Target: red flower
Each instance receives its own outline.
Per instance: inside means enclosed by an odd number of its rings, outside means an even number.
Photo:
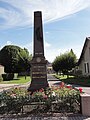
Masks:
[[[64,82],[60,82],[60,86],[61,88],[64,87],[65,83]]]
[[[79,88],[80,93],[82,93],[82,88]]]
[[[69,86],[65,86],[70,89],[71,89],[71,86],[67,85]]]
[[[39,91],[39,92],[43,92],[44,90],[42,87]]]

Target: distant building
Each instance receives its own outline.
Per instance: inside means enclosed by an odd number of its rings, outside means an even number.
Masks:
[[[90,37],[87,37],[86,39],[82,50],[81,55],[78,62],[79,70],[83,71],[82,72],[82,75],[86,76],[90,76]]]
[[[3,74],[4,74],[4,66],[0,65],[0,75]]]
[[[53,74],[54,72],[52,65],[53,64],[47,61],[47,73],[49,74]]]
[[[0,82],[3,78],[2,77],[2,74],[4,74],[4,66],[0,65]]]

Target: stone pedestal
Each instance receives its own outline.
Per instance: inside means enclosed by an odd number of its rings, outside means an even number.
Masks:
[[[42,88],[44,89],[48,87],[47,76],[46,63],[45,59],[44,61],[43,58],[40,58],[42,62],[39,62],[39,58],[33,58],[33,60],[31,62],[31,77],[32,79],[31,84],[29,90],[30,91],[34,91],[38,90]]]

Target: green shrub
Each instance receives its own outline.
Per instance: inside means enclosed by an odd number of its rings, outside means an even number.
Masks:
[[[33,107],[33,103],[34,104],[36,112],[49,112],[55,110],[53,111],[60,112],[74,112],[76,113],[80,111],[80,92],[83,92],[78,90],[77,90],[73,88],[70,86],[64,86],[63,84],[58,87],[52,87],[45,90],[43,89],[41,89],[35,92],[34,91],[32,95],[30,91],[29,93],[25,88],[21,88],[19,87],[13,88],[7,91],[4,91],[0,96],[0,106],[2,106],[1,109],[3,106],[7,107],[7,111],[10,112],[17,112],[17,113],[21,111],[22,107],[23,109],[25,105],[29,105]],[[35,114],[35,111],[34,112]]]
[[[14,74],[12,73],[5,73],[7,74],[2,74],[3,80],[4,81],[12,80],[14,78]]]

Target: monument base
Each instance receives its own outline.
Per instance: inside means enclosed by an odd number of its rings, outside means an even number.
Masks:
[[[38,59],[37,58],[33,58],[33,60],[31,62],[31,83],[29,89],[28,87],[28,91],[36,91],[42,89],[42,88],[45,89],[48,87],[49,87],[47,79],[47,73],[46,64],[46,60],[42,57],[40,62],[36,60]]]
[[[47,84],[44,85],[40,84],[36,83],[38,84],[33,84],[33,82],[31,86],[30,84],[30,88],[29,86],[28,91],[32,92],[39,91],[41,89],[47,90],[46,89],[50,86]],[[35,80],[35,82],[36,82],[36,81]]]

